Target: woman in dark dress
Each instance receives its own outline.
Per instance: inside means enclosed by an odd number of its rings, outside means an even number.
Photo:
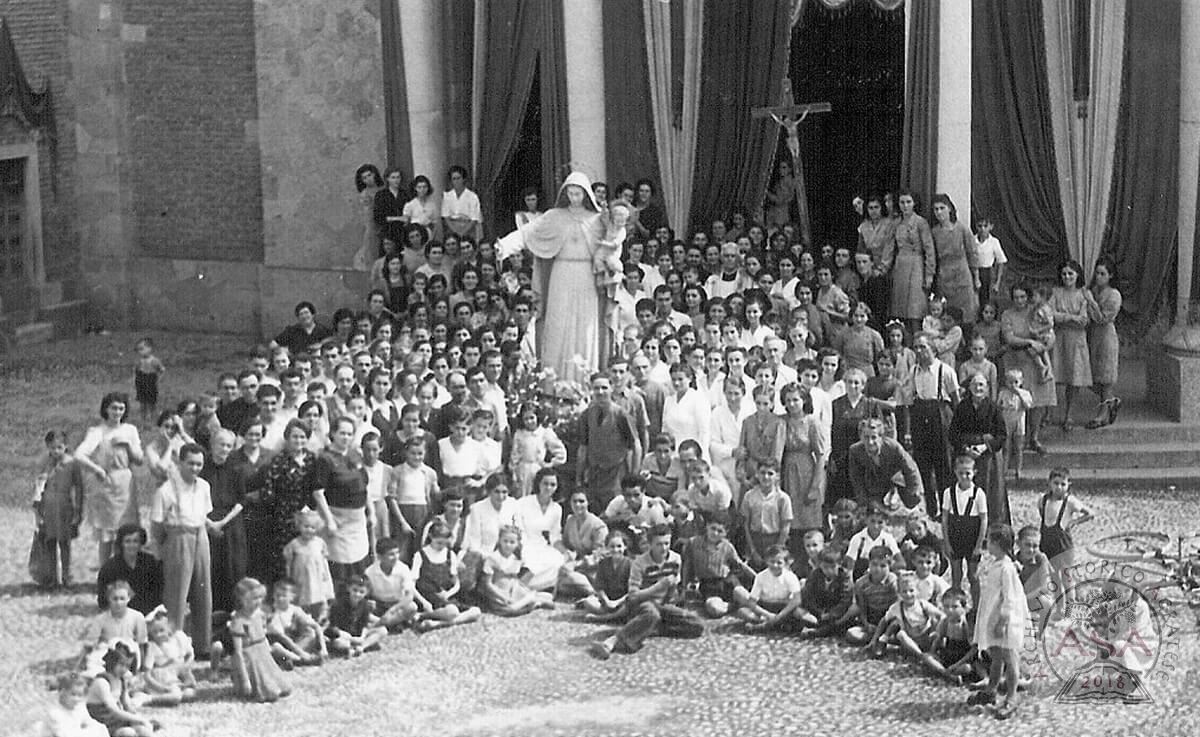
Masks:
[[[405,205],[411,197],[403,185],[403,174],[400,169],[392,167],[384,174],[385,186],[374,195],[374,220],[383,239],[392,241],[398,246],[404,243],[404,238],[406,222],[403,213]]]
[[[948,434],[949,443],[954,456],[967,455],[975,459],[975,484],[986,492],[988,522],[1011,524],[1011,520],[1004,475],[1005,463],[1003,451],[1006,439],[1006,427],[1001,409],[990,397],[990,390],[987,379],[979,373],[967,379],[967,397],[956,406]]]
[[[214,611],[232,612],[236,606],[233,596],[234,585],[245,576],[247,563],[246,532],[242,513],[245,501],[245,477],[242,470],[232,456],[234,436],[230,430],[220,429],[213,435],[210,452],[200,476],[210,484],[212,507],[208,517],[218,524],[219,529],[209,529],[213,607]]]
[[[295,419],[287,424],[284,433],[285,442],[283,451],[276,455],[259,475],[259,482],[250,495],[257,495],[258,503],[254,508],[254,532],[248,536],[248,567],[247,574],[265,583],[273,583],[286,574],[286,562],[282,554],[283,548],[296,534],[293,519],[296,512],[312,503],[312,494],[315,489],[315,456],[306,447],[311,432],[301,420]]]

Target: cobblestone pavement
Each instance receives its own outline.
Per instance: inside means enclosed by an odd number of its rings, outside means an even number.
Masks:
[[[171,735],[485,735],[830,735],[857,732],[936,735],[1125,734],[1194,735],[1200,732],[1195,622],[1188,625],[1177,670],[1150,683],[1151,705],[1064,705],[1053,702],[1057,681],[1037,683],[1011,722],[996,722],[982,710],[963,705],[968,692],[937,683],[900,659],[872,660],[844,644],[745,635],[727,621],[715,624],[705,637],[692,641],[652,640],[640,654],[598,662],[586,656],[585,645],[610,630],[581,622],[565,607],[515,620],[488,617],[479,625],[419,636],[407,633],[390,638],[382,653],[293,673],[296,693],[281,705],[248,705],[231,699],[227,677],[206,683],[200,702],[172,710],[154,710]],[[0,511],[7,533],[0,540],[0,619],[6,651],[0,667],[4,695],[0,701],[0,733],[25,734],[41,703],[49,701],[46,678],[69,666],[78,651],[78,636],[94,610],[90,586],[70,593],[41,594],[21,585],[32,525],[27,512]],[[1099,520],[1078,530],[1083,541],[1122,529],[1194,530],[1200,520],[1194,500],[1165,492],[1116,492],[1089,497]],[[1021,524],[1036,520],[1033,494],[1014,496],[1014,512]],[[78,543],[77,581],[90,578],[95,554],[84,550],[84,537]]]

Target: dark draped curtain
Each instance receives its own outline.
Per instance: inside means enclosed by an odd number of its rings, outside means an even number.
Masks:
[[[725,217],[734,206],[751,209],[764,198],[769,166],[777,144],[778,127],[769,119],[751,119],[750,109],[777,103],[782,78],[786,72],[790,25],[788,3],[775,0],[748,0],[744,2],[705,0],[700,103],[690,224],[694,228],[705,228],[715,217]],[[675,224],[678,232],[683,233],[682,224]]]
[[[1127,4],[1122,88],[1109,213],[1101,254],[1114,260],[1118,279],[1116,285],[1123,295],[1123,311],[1140,326],[1155,318],[1155,308],[1168,279],[1173,276],[1177,242],[1179,114],[1180,0],[1160,0],[1156,2],[1132,2]]]
[[[472,102],[475,0],[439,0],[442,17],[443,37],[441,47],[442,56],[444,113],[447,159],[450,165],[461,165],[469,169],[473,153]],[[449,188],[449,182],[445,172],[426,172],[436,187]]]
[[[387,165],[399,167],[408,178],[414,176],[412,156],[411,134],[407,107],[405,70],[403,60],[399,8],[395,2],[382,2],[380,6],[380,16],[382,51],[387,157]],[[430,172],[431,180],[436,181],[442,174]]]
[[[478,168],[475,179],[483,207],[485,227],[490,234],[499,235],[511,231],[513,226],[500,215],[506,209],[511,214],[511,199],[531,182],[515,182],[506,187],[505,176],[521,143],[521,132],[537,76],[540,112],[541,187],[548,201],[555,196],[559,181],[565,177],[569,159],[569,137],[566,98],[565,46],[561,3],[536,0],[491,0],[479,5],[479,12],[486,12],[483,78],[479,82],[483,87]]]
[[[1056,165],[1045,58],[1045,37],[1042,25],[1042,0],[1010,0],[1001,4],[987,0],[974,0],[972,50],[972,213],[977,217],[991,218],[1013,268],[1022,275],[1052,279],[1058,263],[1067,256],[1065,228]]]
[[[655,182],[661,181],[657,158],[651,107],[642,0],[605,0],[603,7],[603,48],[605,71],[605,130],[606,172],[597,172],[598,176],[605,177],[611,191],[622,181],[632,183],[643,177]]]
[[[855,247],[859,220],[850,203],[855,195],[895,190],[899,182],[904,98],[904,44],[905,22],[903,7],[885,11],[871,1],[852,2],[842,8],[832,10],[819,1],[809,1],[791,34],[789,74],[797,103],[827,101],[833,109],[828,113],[810,115],[800,126],[801,153],[814,243],[834,242]],[[786,147],[780,147],[777,156],[788,157]]]
[[[940,0],[910,0],[912,14],[910,47],[907,63],[909,81],[905,101],[901,174],[901,184],[918,195],[918,204],[926,217],[931,217],[928,206],[936,184],[939,69],[938,61]]]

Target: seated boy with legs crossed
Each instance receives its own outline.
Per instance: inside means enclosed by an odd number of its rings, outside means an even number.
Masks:
[[[705,615],[714,618],[724,617],[729,611],[730,603],[739,595],[745,597],[749,595],[739,579],[739,574],[752,578],[756,572],[747,565],[727,538],[728,514],[715,511],[706,517],[704,534],[693,537],[686,546],[682,556],[682,578],[685,588],[689,589],[694,585],[699,592]]]
[[[802,586],[795,573],[787,568],[789,554],[786,545],[776,544],[767,547],[763,555],[767,567],[755,575],[753,586],[747,595],[735,589],[734,596],[739,608],[734,612],[739,618],[748,623],[748,628],[754,630],[783,629],[799,629],[801,625],[797,615],[800,607]]]
[[[369,599],[370,585],[365,576],[355,574],[350,577],[342,594],[338,596],[330,610],[326,636],[329,640],[329,649],[336,653],[356,657],[368,651],[378,650],[388,630],[379,625],[379,618],[373,614]]]
[[[381,538],[376,545],[376,561],[370,565],[364,573],[370,585],[370,598],[375,616],[379,616],[379,625],[386,628],[390,633],[398,632],[405,627],[415,624],[418,618],[418,607],[415,600],[415,580],[410,568],[400,560],[400,542],[394,538]]]
[[[283,578],[276,582],[272,589],[272,606],[266,613],[265,629],[271,652],[277,662],[286,669],[293,665],[320,664],[328,655],[324,634],[317,620],[295,603],[297,584],[291,578]]]
[[[616,634],[603,641],[593,643],[589,650],[596,658],[607,659],[614,652],[634,653],[641,648],[646,638],[655,635],[678,638],[699,638],[703,633],[703,625],[697,616],[679,607],[681,560],[678,554],[670,550],[671,538],[670,528],[664,524],[656,524],[647,533],[647,550],[633,561],[630,574],[627,605],[632,617]]]
[[[938,626],[945,615],[933,603],[919,599],[914,575],[907,572],[900,578],[898,586],[898,599],[890,608],[877,628],[871,644],[873,651],[881,652],[883,648],[879,644],[884,637],[895,640],[903,654],[916,658],[929,671],[961,686],[961,678],[950,674],[934,654],[933,645]]]
[[[962,589],[950,588],[940,599],[945,616],[938,624],[930,652],[945,669],[948,676],[960,678],[965,681],[974,682],[986,676],[986,671],[978,656],[978,650],[974,642],[973,623],[968,616],[969,604],[967,595]]]
[[[886,546],[880,545],[871,549],[868,555],[868,571],[853,583],[853,603],[848,613],[859,622],[847,630],[845,639],[852,644],[861,646],[870,642],[876,655],[882,654],[884,643],[874,636],[886,614],[897,598],[897,575],[890,570],[893,555]]]
[[[845,631],[852,619],[848,614],[853,598],[850,574],[842,565],[842,557],[838,550],[828,546],[818,555],[818,568],[808,576],[802,589],[800,609],[796,615],[803,625],[802,636],[811,637],[824,637],[839,634]]]

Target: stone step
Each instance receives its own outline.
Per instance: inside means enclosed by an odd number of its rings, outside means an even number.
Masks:
[[[1064,466],[1071,468],[1159,468],[1200,466],[1200,443],[1184,441],[1144,443],[1131,440],[1123,443],[1119,441],[1074,445],[1068,445],[1055,441],[1043,441],[1048,453],[1042,456],[1025,453],[1025,466],[1032,468],[1050,468],[1056,466]]]
[[[1056,447],[1089,446],[1099,443],[1108,444],[1139,444],[1173,442],[1185,442],[1200,443],[1200,425],[1187,425],[1170,422],[1147,420],[1126,421],[1122,419],[1118,423],[1092,431],[1080,426],[1068,434],[1063,434],[1051,425],[1046,429],[1043,437],[1051,439]]]
[[[1200,492],[1200,465],[1194,466],[1175,466],[1151,468],[1145,467],[1110,467],[1104,468],[1070,467],[1072,484],[1083,489],[1094,488],[1134,488],[1165,491],[1172,486],[1177,491]],[[1045,490],[1047,486],[1047,468],[1032,468],[1027,462],[1021,479],[1008,478],[1009,489],[1032,490]]]
[[[55,327],[53,323],[47,322],[31,322],[16,326],[13,332],[14,344],[19,346],[26,345],[31,345],[50,342],[55,338]]]

